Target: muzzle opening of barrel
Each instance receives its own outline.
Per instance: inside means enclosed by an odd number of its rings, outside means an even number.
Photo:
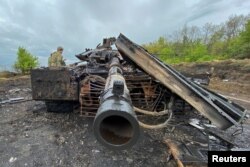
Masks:
[[[126,144],[127,143],[132,139],[134,133],[132,124],[127,118],[120,116],[114,115],[106,117],[102,120],[100,125],[100,129],[99,129],[101,137],[109,144],[113,145],[117,145],[117,146]]]

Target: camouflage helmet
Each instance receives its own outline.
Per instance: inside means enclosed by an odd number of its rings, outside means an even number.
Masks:
[[[63,47],[59,46],[58,48],[57,46],[57,51],[63,51]]]

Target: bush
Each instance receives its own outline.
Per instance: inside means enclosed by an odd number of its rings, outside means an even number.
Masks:
[[[24,48],[23,47],[19,47],[17,53],[17,60],[14,65],[14,67],[17,72],[21,72],[22,74],[26,74],[30,72],[30,69],[37,67],[39,65],[38,58],[34,56],[30,53]]]

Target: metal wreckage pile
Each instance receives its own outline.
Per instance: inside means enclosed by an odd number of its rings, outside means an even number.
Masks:
[[[191,145],[178,141],[178,137],[172,138],[168,138],[165,142],[177,163],[180,165],[184,162],[205,162],[207,157],[206,150],[223,150],[232,148],[234,143],[219,133],[217,133],[218,129],[224,130],[234,125],[240,127],[241,123],[246,117],[246,110],[238,105],[194,82],[184,76],[154,56],[148,53],[145,49],[129,40],[121,33],[117,39],[113,38],[104,39],[102,45],[99,44],[95,49],[86,49],[86,51],[75,56],[81,61],[68,66],[56,68],[41,68],[32,70],[31,74],[32,90],[33,99],[45,101],[48,111],[54,112],[61,111],[73,111],[77,105],[81,116],[91,117],[95,117],[93,127],[96,138],[99,142],[108,147],[116,150],[129,148],[135,144],[139,137],[140,132],[140,128],[157,129],[177,125],[181,122],[188,128],[184,128],[187,135],[198,138],[199,142],[194,140]],[[157,124],[149,124],[142,121],[144,116],[150,117],[152,120],[165,119]],[[201,139],[205,139],[205,144],[201,144]],[[115,44],[117,50],[110,47]],[[194,135],[195,129],[198,130]]]

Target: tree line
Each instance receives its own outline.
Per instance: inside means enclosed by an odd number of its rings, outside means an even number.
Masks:
[[[207,23],[200,27],[196,26],[189,26],[185,25],[178,31],[176,31],[172,34],[167,36],[161,36],[155,41],[147,44],[143,44],[143,46],[150,53],[157,55],[159,58],[168,63],[172,63],[204,61],[208,61],[216,59],[226,59],[230,58],[239,59],[250,58],[250,14],[248,15],[233,15],[229,17],[226,21],[218,25],[211,23]]]

